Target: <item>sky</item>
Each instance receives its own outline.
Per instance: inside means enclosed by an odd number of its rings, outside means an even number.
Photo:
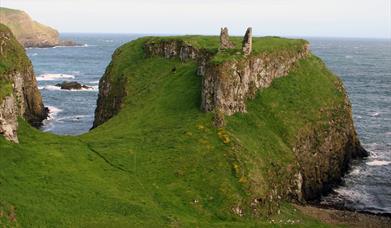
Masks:
[[[173,34],[218,34],[221,27],[228,27],[232,35],[242,35],[247,27],[253,27],[253,34],[258,35],[334,37],[354,37],[391,38],[391,0],[212,0],[83,0],[0,0],[0,5],[4,7],[20,9],[29,13],[35,20],[51,26],[62,32],[107,33]]]

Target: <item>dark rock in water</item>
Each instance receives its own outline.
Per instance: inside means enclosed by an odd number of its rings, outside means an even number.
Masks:
[[[61,40],[59,44],[61,46],[68,46],[66,47],[71,46],[69,47],[74,46],[80,46],[82,45],[71,40]]]
[[[68,82],[64,81],[64,82],[56,84],[55,86],[59,87],[64,90],[76,90],[87,89],[91,89],[92,87],[80,84],[80,83],[74,81],[70,82]]]

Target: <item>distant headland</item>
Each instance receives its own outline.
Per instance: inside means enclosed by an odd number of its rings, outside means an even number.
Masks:
[[[75,46],[79,45],[73,41],[67,40],[61,40],[59,36],[59,32],[55,29],[35,21],[24,11],[0,7],[0,21],[5,25],[10,28],[12,32],[15,36],[18,41],[26,48],[33,47],[37,47],[42,48],[58,46]]]

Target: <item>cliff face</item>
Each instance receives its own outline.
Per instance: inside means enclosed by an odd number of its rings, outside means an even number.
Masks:
[[[17,136],[17,117],[24,117],[30,124],[36,127],[40,126],[43,120],[47,118],[47,111],[44,107],[40,93],[38,89],[37,84],[31,63],[25,53],[24,49],[15,39],[10,30],[0,23],[0,54],[1,58],[0,63],[0,84],[2,91],[0,98],[0,133],[10,140],[16,142],[18,141]]]
[[[60,40],[58,31],[52,28],[34,21],[28,14],[23,11],[5,8],[0,8],[0,22],[8,26],[18,41],[25,47],[51,47],[59,45],[63,45],[70,46],[75,45],[72,41],[62,41]]]
[[[368,152],[362,148],[353,123],[351,107],[348,97],[341,81],[337,81],[336,86],[344,96],[344,103],[335,106],[335,107],[321,110],[327,118],[311,127],[304,129],[298,134],[296,144],[293,149],[300,168],[298,175],[300,176],[300,188],[299,199],[308,200],[313,200],[319,198],[322,194],[330,191],[336,184],[340,183],[342,177],[348,169],[351,159],[368,156]]]
[[[95,128],[105,122],[112,117],[118,113],[122,106],[123,99],[126,95],[126,79],[124,78],[120,81],[113,81],[110,77],[112,74],[112,65],[109,65],[99,83],[99,90],[97,103],[97,107],[95,111],[95,116],[92,128]]]
[[[246,101],[255,96],[256,92],[260,89],[269,87],[274,79],[287,75],[290,70],[298,60],[305,58],[309,55],[308,47],[305,44],[301,49],[294,53],[287,52],[253,55],[248,58],[232,61],[227,61],[217,64],[209,63],[202,81],[202,102],[201,109],[205,111],[220,111],[227,115],[231,115],[237,112],[246,112]]]

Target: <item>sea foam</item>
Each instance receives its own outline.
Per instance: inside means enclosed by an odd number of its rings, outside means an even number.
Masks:
[[[374,161],[370,161],[366,163],[368,166],[385,166],[391,164],[391,161],[379,160],[372,160]]]
[[[59,80],[70,79],[74,79],[75,77],[74,75],[66,74],[43,74],[37,77],[37,81],[48,81]]]

